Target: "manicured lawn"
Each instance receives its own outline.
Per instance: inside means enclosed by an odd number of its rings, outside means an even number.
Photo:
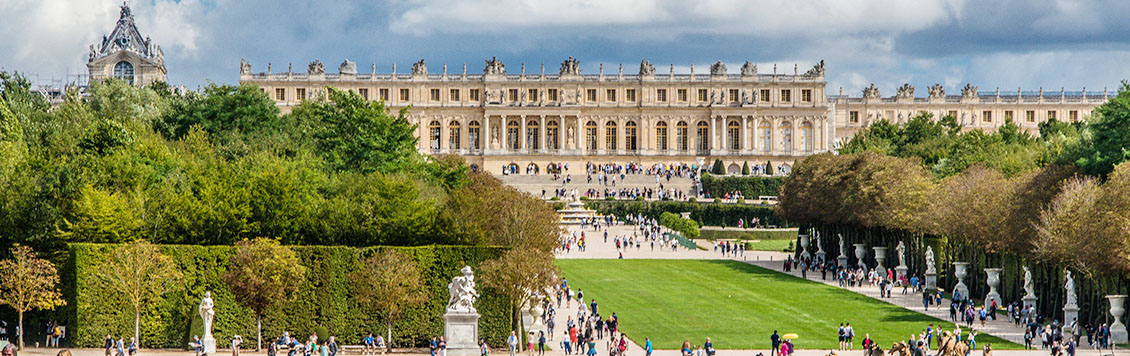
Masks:
[[[793,240],[762,240],[756,241],[746,242],[748,245],[747,249],[753,251],[782,251],[789,247],[790,243],[793,243]]]
[[[730,240],[738,239],[745,240],[795,240],[797,237],[797,228],[787,229],[761,230],[720,229],[720,230],[715,227],[705,227],[701,229],[701,238],[713,240],[723,239]]]
[[[649,336],[658,349],[678,349],[685,339],[699,345],[709,336],[717,349],[768,349],[771,332],[800,334],[794,342],[800,349],[833,349],[837,347],[836,331],[840,322],[850,322],[856,331],[856,348],[867,332],[886,349],[893,341],[906,340],[909,335],[920,332],[929,324],[944,325],[945,330],[953,330],[953,324],[848,291],[735,261],[679,260],[557,260],[572,289],[583,288],[586,299],[596,298],[602,315],[617,314],[628,337],[639,342]],[[1020,346],[986,335],[978,335],[978,345],[991,342],[995,349],[1014,349]]]

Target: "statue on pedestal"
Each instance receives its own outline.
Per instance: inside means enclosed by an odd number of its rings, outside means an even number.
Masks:
[[[1066,291],[1066,305],[1071,306],[1077,305],[1077,295],[1075,289],[1075,283],[1071,271],[1065,269],[1065,279],[1066,279],[1064,287]],[[1064,322],[1070,322],[1069,320]]]
[[[475,285],[473,272],[469,266],[465,266],[461,271],[463,275],[454,277],[449,285],[450,298],[447,308],[447,312],[464,313],[475,313],[477,312],[473,304],[479,295],[475,289]]]
[[[479,296],[475,288],[473,270],[468,266],[461,268],[461,275],[454,277],[449,285],[450,298],[444,316],[445,324],[444,328],[448,354],[454,356],[479,356],[479,342],[478,323],[479,316],[473,304]]]
[[[1024,274],[1024,282],[1023,287],[1025,291],[1025,297],[1033,297],[1035,296],[1033,284],[1031,271],[1027,266],[1023,266]]]
[[[198,310],[203,322],[203,335],[202,339],[203,349],[203,353],[210,356],[216,352],[216,342],[212,334],[213,321],[215,313],[214,308],[214,303],[211,297],[210,291],[206,291],[198,308]]]
[[[927,248],[925,255],[926,267],[926,274],[936,274],[935,260],[933,251],[932,246]]]
[[[904,266],[906,265],[905,254],[906,247],[902,241],[900,241],[896,248],[896,251],[898,255],[899,262],[899,266]]]

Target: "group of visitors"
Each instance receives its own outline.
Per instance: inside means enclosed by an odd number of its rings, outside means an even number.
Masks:
[[[721,252],[722,256],[727,257],[740,257],[744,256],[745,247],[744,243],[721,240],[716,244],[714,246],[714,252]]]
[[[276,356],[278,352],[281,348],[287,348],[287,356],[336,356],[341,350],[341,349],[334,336],[330,336],[324,341],[319,341],[319,336],[316,334],[311,334],[305,343],[300,342],[297,338],[292,337],[288,332],[283,332],[283,334],[273,342],[268,343],[267,348],[267,356]],[[386,350],[384,340],[379,335],[374,339],[372,332],[362,339],[362,355],[369,355],[384,354]],[[233,341],[233,356],[238,356],[238,347],[242,340],[237,334]]]
[[[121,335],[115,340],[112,335],[107,334],[103,343],[105,355],[108,356],[124,356],[128,355],[131,356],[136,355],[138,348],[136,341],[133,337],[131,337],[128,344],[125,343],[124,339]]]

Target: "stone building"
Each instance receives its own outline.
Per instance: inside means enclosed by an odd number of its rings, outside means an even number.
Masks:
[[[737,173],[745,162],[755,165],[771,162],[782,174],[797,158],[834,149],[861,129],[883,118],[901,124],[920,112],[930,112],[937,118],[951,114],[967,129],[994,129],[1010,118],[1033,133],[1039,123],[1049,119],[1082,120],[1106,100],[1106,93],[1046,93],[980,94],[977,88],[967,84],[960,94],[947,96],[940,84],[930,88],[928,97],[918,99],[909,83],[898,89],[894,97],[883,98],[873,84],[859,97],[826,94],[824,61],[801,73],[796,65],[792,74],[783,74],[775,66],[771,73],[760,73],[756,65],[746,61],[737,73],[731,73],[720,60],[705,73],[675,74],[673,66],[667,74],[661,74],[645,59],[636,71],[625,75],[623,66],[607,72],[602,64],[597,74],[582,74],[577,59],[571,57],[562,62],[556,73],[546,73],[544,66],[528,72],[523,63],[516,74],[495,57],[487,60],[481,73],[468,74],[466,66],[452,74],[444,64],[441,73],[431,73],[424,59],[414,64],[408,73],[377,74],[375,64],[369,73],[358,73],[356,64],[346,59],[335,73],[327,73],[324,64],[314,59],[303,74],[292,70],[254,73],[249,62],[241,62],[240,84],[256,84],[286,112],[302,101],[323,95],[326,86],[352,91],[369,100],[382,100],[394,110],[411,105],[410,121],[416,125],[419,151],[430,154],[459,154],[473,167],[498,172],[505,167],[514,172],[542,171],[563,163],[582,168],[588,163],[700,164],[722,159],[728,172]]]
[[[104,36],[100,44],[92,44],[89,49],[88,62],[89,79],[92,83],[98,81],[110,78],[116,78],[124,80],[138,86],[144,86],[156,81],[166,81],[166,71],[163,52],[160,47],[152,42],[149,37],[143,37],[137,27],[130,9],[124,2],[121,7],[120,16],[114,28],[109,35]]]

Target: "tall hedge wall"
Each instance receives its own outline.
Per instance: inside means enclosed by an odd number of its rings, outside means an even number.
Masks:
[[[735,191],[741,191],[744,197],[748,199],[754,199],[760,196],[778,196],[778,191],[784,180],[784,177],[746,176],[716,176],[708,174],[704,174],[701,180],[704,190],[710,193],[712,197],[720,197],[727,193]]]
[[[284,330],[303,338],[322,326],[344,343],[359,344],[365,332],[384,333],[383,318],[362,313],[352,297],[347,275],[367,257],[386,248],[395,248],[413,259],[420,270],[429,297],[423,304],[406,312],[393,328],[393,338],[396,347],[425,345],[431,337],[443,334],[443,313],[448,297],[447,284],[463,265],[477,267],[481,262],[500,256],[506,249],[502,247],[448,246],[395,247],[292,246],[308,269],[306,279],[297,281],[302,287],[290,301],[264,314],[263,325],[263,340],[279,337]],[[225,246],[160,245],[161,251],[173,259],[184,275],[180,288],[165,294],[161,300],[144,306],[141,315],[141,338],[144,347],[184,348],[189,339],[201,332],[201,320],[196,309],[204,292],[211,291],[216,307],[213,334],[222,344],[236,333],[252,344],[256,334],[254,314],[241,304],[222,280],[234,247]],[[93,288],[94,270],[117,245],[105,244],[71,244],[69,248],[69,258],[64,268],[64,296],[68,302],[62,322],[70,326],[69,333],[73,347],[99,347],[106,334],[129,336],[133,334],[133,307],[117,295]],[[508,301],[505,297],[480,288],[481,297],[476,305],[481,317],[479,324],[481,336],[500,344],[508,334],[512,320]]]
[[[663,212],[670,212],[674,213],[691,212],[690,217],[702,226],[736,226],[739,218],[743,219],[748,223],[751,217],[759,218],[762,226],[774,225],[780,227],[790,227],[794,225],[776,215],[772,207],[757,205],[715,203],[711,202],[648,201],[597,201],[593,200],[585,202],[586,208],[595,210],[600,214],[610,214],[620,217],[641,214],[648,217],[658,219]]]

